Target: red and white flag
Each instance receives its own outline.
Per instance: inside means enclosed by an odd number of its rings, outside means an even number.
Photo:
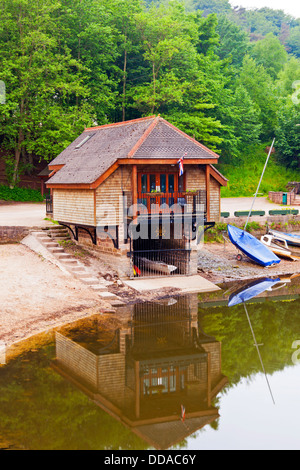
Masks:
[[[185,421],[186,411],[185,413],[185,408],[182,404],[181,407],[181,419],[183,423]]]
[[[185,156],[186,158],[187,152],[185,155],[178,160],[179,168],[179,176],[182,176],[184,172],[184,163],[183,163]]]

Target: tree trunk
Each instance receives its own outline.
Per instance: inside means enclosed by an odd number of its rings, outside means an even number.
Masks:
[[[24,115],[25,102],[25,98],[21,99],[20,108],[20,126],[19,128],[15,151],[15,159],[14,170],[12,179],[11,184],[12,187],[15,187],[17,182],[18,176],[19,166],[22,150],[22,146],[24,139],[24,134],[22,126],[22,119]]]
[[[156,104],[156,80],[155,67],[155,63],[153,63],[153,99],[152,114],[154,114],[154,112]]]
[[[22,142],[24,141],[24,137],[23,130],[21,127],[19,130],[18,138],[18,142],[15,151],[15,160],[13,176],[10,187],[13,188],[16,186],[18,177],[19,167],[20,159],[22,151]]]
[[[125,39],[125,45],[124,60],[123,79],[123,91],[122,110],[122,119],[124,123],[126,116],[126,81],[127,63],[127,57],[126,40],[126,36]]]

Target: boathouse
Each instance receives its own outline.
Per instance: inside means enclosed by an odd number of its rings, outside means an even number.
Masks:
[[[50,176],[46,186],[52,191],[47,210],[55,220],[69,229],[74,239],[81,244],[88,243],[93,245],[96,250],[120,256],[118,267],[124,271],[124,275],[184,274],[195,274],[196,260],[192,253],[199,240],[199,234],[220,220],[220,188],[228,183],[214,166],[218,161],[218,155],[159,116],[151,116],[145,118],[86,129],[80,136],[49,164]],[[164,264],[175,267],[168,273],[158,267]]]
[[[216,396],[228,383],[228,379],[222,372],[222,352],[221,343],[203,331],[198,319],[198,295],[194,294],[188,297],[183,296],[177,299],[170,299],[160,304],[153,302],[131,305],[121,309],[123,321],[121,327],[117,329],[108,323],[104,329],[99,316],[91,317],[83,322],[77,322],[74,326],[56,333],[56,356],[51,365],[55,371],[92,399],[94,403],[113,418],[120,422],[156,449],[166,449],[179,443],[198,430],[220,418],[219,410],[214,401]],[[82,331],[85,331],[85,342],[82,341]]]

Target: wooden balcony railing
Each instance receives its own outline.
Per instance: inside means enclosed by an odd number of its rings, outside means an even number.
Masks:
[[[183,214],[195,214],[202,213],[206,214],[206,191],[200,189],[200,191],[164,193],[160,192],[144,193],[137,193],[138,212],[141,214],[162,214],[166,213]]]

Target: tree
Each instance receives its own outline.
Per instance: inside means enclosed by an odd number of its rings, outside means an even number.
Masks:
[[[153,113],[159,109],[159,99],[164,93],[162,90],[163,83],[167,84],[167,80],[159,80],[166,73],[171,73],[171,66],[177,55],[190,52],[193,54],[190,38],[192,24],[185,22],[185,17],[183,8],[179,3],[175,3],[168,6],[160,5],[159,7],[152,5],[149,9],[135,15],[136,26],[144,49],[143,58],[149,65],[149,79],[138,85],[132,91],[132,96],[135,101],[138,108],[145,113]],[[179,82],[176,80],[176,87]]]
[[[297,26],[291,30],[288,38],[286,41],[287,50],[291,53],[298,57],[300,57],[300,26]]]
[[[287,99],[286,104],[279,110],[278,117],[278,123],[275,134],[276,138],[276,149],[278,160],[289,168],[300,168],[300,106],[295,106],[291,99]]]
[[[298,80],[300,83],[300,59],[293,56],[290,56],[288,60],[285,64],[283,69],[279,72],[278,77],[276,84],[277,88],[279,92],[280,96],[286,97],[294,93],[295,90],[293,86]]]
[[[225,59],[230,58],[232,65],[240,67],[242,64],[244,56],[248,53],[250,46],[250,42],[247,33],[243,30],[236,24],[231,21],[225,16],[218,17],[217,33],[219,34],[219,44],[216,49],[216,53],[221,59]]]
[[[282,69],[286,63],[288,59],[288,55],[284,47],[276,37],[271,33],[266,35],[263,39],[255,43],[251,51],[251,55],[255,60],[258,65],[262,65],[272,78],[277,78],[278,74]]]
[[[272,79],[263,66],[256,63],[254,59],[248,55],[244,59],[242,68],[241,69],[237,81],[237,85],[241,85],[246,90],[252,101],[257,107],[260,113],[260,121],[262,125],[261,138],[268,139],[274,135],[274,130],[277,123],[277,113],[279,101],[275,91],[275,85]]]

